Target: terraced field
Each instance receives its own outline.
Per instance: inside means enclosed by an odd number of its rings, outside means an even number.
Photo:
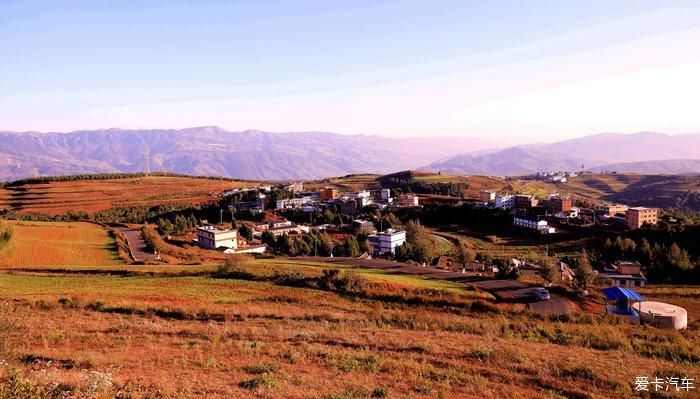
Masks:
[[[136,206],[141,205],[152,206],[173,203],[189,203],[196,204],[211,201],[218,194],[227,189],[254,186],[253,182],[231,181],[212,179],[182,177],[152,176],[133,178],[98,180],[57,181],[45,183],[27,184],[0,189],[0,209],[10,209],[20,213],[39,213],[53,216],[63,214],[70,210],[91,213],[116,207]]]

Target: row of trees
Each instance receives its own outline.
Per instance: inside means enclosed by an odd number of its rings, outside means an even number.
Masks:
[[[632,239],[618,236],[615,240],[606,239],[602,246],[598,255],[599,263],[611,262],[622,259],[638,260],[642,265],[647,278],[653,281],[666,282],[677,281],[686,277],[695,266],[686,250],[682,249],[677,243],[665,244],[657,242],[651,243],[645,236],[637,241]]]
[[[318,233],[313,232],[292,238],[285,234],[276,237],[271,233],[267,231],[262,233],[262,242],[264,243],[276,253],[291,256],[312,256],[316,255],[321,256],[341,256],[356,257],[366,251],[370,250],[369,244],[364,236],[360,235],[351,235],[344,241],[336,241],[328,234],[324,232]]]

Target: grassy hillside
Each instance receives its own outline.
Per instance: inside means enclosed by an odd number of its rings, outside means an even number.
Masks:
[[[682,175],[677,176],[629,174],[589,174],[569,179],[566,183],[552,183],[544,181],[513,178],[503,179],[497,177],[452,175],[452,174],[408,171],[387,175],[354,175],[326,180],[330,184],[342,188],[355,190],[364,189],[376,189],[388,185],[392,181],[400,180],[409,184],[418,182],[433,183],[459,183],[466,184],[467,188],[462,190],[464,195],[474,198],[478,197],[480,191],[489,190],[500,192],[515,192],[535,195],[541,197],[553,192],[570,194],[578,198],[595,202],[602,201],[620,202],[632,205],[643,205],[661,207],[683,206],[700,211],[700,176]]]
[[[249,263],[232,279],[219,279],[206,276],[179,276],[177,271],[157,266],[147,266],[156,275],[121,277],[94,274],[86,271],[78,275],[0,273],[0,318],[0,355],[7,364],[0,371],[0,379],[7,379],[10,371],[41,397],[82,396],[113,397],[118,391],[122,397],[265,397],[269,398],[462,397],[566,397],[589,398],[630,397],[636,376],[673,372],[681,376],[695,376],[699,362],[697,325],[681,333],[621,324],[615,319],[587,315],[549,317],[505,310],[477,300],[478,294],[446,281],[437,287],[429,280],[380,272],[364,273],[342,292],[335,289],[294,287],[284,283],[295,276],[317,276],[326,265],[269,260]],[[418,298],[419,302],[395,299],[408,297]]]
[[[118,179],[60,181],[53,181],[46,183],[31,183],[0,188],[0,209],[9,209],[22,213],[32,212],[53,215],[64,214],[67,210],[93,212],[119,207],[143,205],[152,206],[173,203],[190,203],[195,204],[209,201],[226,189],[252,186],[256,183],[249,182],[187,177],[152,176]]]

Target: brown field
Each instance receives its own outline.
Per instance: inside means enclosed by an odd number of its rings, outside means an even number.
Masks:
[[[148,271],[155,275],[122,277],[82,273],[0,273],[0,372],[0,388],[14,384],[15,391],[23,387],[37,395],[24,397],[168,397],[355,398],[377,397],[404,398],[465,397],[500,398],[598,398],[631,397],[636,375],[700,377],[700,336],[697,322],[688,331],[676,332],[622,324],[617,319],[585,314],[562,317],[551,317],[499,309],[485,302],[475,302],[480,294],[451,283],[375,271],[355,271],[366,278],[369,290],[420,299],[412,303],[389,296],[342,294],[333,290],[284,286],[272,277],[275,269],[317,276],[325,265],[307,262],[267,260],[248,263],[240,276],[232,279],[210,278],[202,266],[190,270],[200,276],[178,275],[189,268],[168,266],[120,267],[116,270]],[[686,287],[684,292],[697,299],[699,288]]]
[[[8,246],[0,250],[0,268],[14,267],[53,266],[105,266],[123,263],[119,257],[115,240],[108,230],[97,224],[80,222],[66,223],[6,221],[14,228],[14,234]]]
[[[0,210],[4,208],[14,210],[20,213],[39,213],[53,216],[63,214],[70,210],[91,213],[116,207],[139,206],[153,206],[174,203],[188,203],[197,204],[214,200],[216,196],[226,189],[255,186],[252,182],[233,181],[199,178],[152,176],[135,178],[99,180],[60,181],[36,184],[27,184],[16,187],[0,188]]]

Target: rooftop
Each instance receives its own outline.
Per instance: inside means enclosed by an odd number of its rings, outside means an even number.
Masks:
[[[607,300],[612,301],[626,300],[639,301],[646,301],[643,297],[634,290],[626,288],[616,287],[611,287],[603,289],[603,294]]]

